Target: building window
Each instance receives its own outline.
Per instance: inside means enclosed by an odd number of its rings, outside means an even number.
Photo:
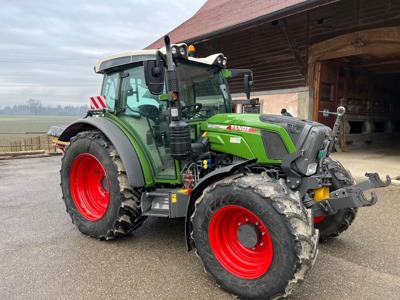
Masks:
[[[320,100],[323,101],[333,101],[333,84],[325,83],[321,83],[320,90]]]

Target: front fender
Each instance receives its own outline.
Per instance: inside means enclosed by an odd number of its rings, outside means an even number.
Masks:
[[[352,175],[349,170],[344,168],[342,164],[338,161],[334,160],[330,158],[326,158],[324,162],[326,166],[330,173],[334,176],[333,180],[334,188],[340,188],[344,185],[352,185],[356,182],[355,181]],[[338,182],[342,182],[342,184],[338,184]]]
[[[141,164],[136,150],[129,139],[121,129],[115,124],[106,118],[94,117],[88,117],[90,118],[80,119],[75,121],[66,128],[62,133],[59,138],[60,141],[69,142],[72,137],[83,131],[92,130],[96,129],[100,131],[109,139],[116,149],[122,161],[128,178],[129,184],[135,187],[145,187],[145,179],[142,166]]]

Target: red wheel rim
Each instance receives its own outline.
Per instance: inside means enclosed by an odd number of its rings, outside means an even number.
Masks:
[[[315,217],[314,218],[314,224],[316,224],[322,221],[327,217],[325,216],[317,216]]]
[[[108,207],[110,197],[109,194],[109,185],[107,175],[101,163],[92,154],[84,153],[78,156],[74,161],[71,169],[70,178],[71,194],[76,207],[82,215],[82,216],[91,221],[97,221],[103,217]]]
[[[243,207],[234,205],[230,205],[221,208],[215,212],[210,221],[208,234],[211,248],[217,259],[226,270],[238,277],[245,279],[254,279],[263,275],[269,268],[273,259],[273,244],[268,230],[262,221],[253,213],[249,210]],[[259,233],[254,246],[249,247],[244,245],[238,238],[238,231],[241,226],[249,226]]]

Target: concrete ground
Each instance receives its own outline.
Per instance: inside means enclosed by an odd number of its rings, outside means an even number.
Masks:
[[[340,161],[346,169],[350,170],[353,176],[357,179],[365,178],[365,172],[378,172],[383,180],[387,174],[393,179],[395,184],[400,184],[400,144],[397,143],[389,146],[377,146],[354,150],[351,150],[347,152],[336,152],[331,155],[334,159]]]
[[[71,222],[61,198],[59,183],[60,157],[39,158],[6,160],[0,162],[0,299],[195,299],[233,299],[231,295],[217,287],[212,278],[205,273],[201,263],[193,251],[186,253],[182,219],[175,220],[152,218],[130,236],[113,241],[98,241],[80,233]],[[400,226],[400,186],[393,185],[377,191],[379,202],[373,207],[361,209],[351,228],[339,237],[319,246],[320,252],[316,264],[309,277],[288,299],[292,300],[351,299],[400,299],[400,240],[398,230]],[[386,163],[390,166],[399,161],[397,156],[380,153],[367,153],[362,157],[352,152],[335,154],[356,177],[363,170],[377,170],[392,176],[399,175],[396,169],[383,167]],[[391,157],[393,161],[385,161]]]

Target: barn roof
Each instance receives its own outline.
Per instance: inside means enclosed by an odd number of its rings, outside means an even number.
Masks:
[[[339,1],[340,0],[244,0],[208,0],[195,14],[195,15],[168,33],[171,39],[174,43],[181,42],[192,42],[196,40],[204,39],[216,34],[239,27],[249,25],[264,20],[280,18],[313,8],[326,4]],[[163,47],[163,38],[162,37],[145,48],[147,49]]]

